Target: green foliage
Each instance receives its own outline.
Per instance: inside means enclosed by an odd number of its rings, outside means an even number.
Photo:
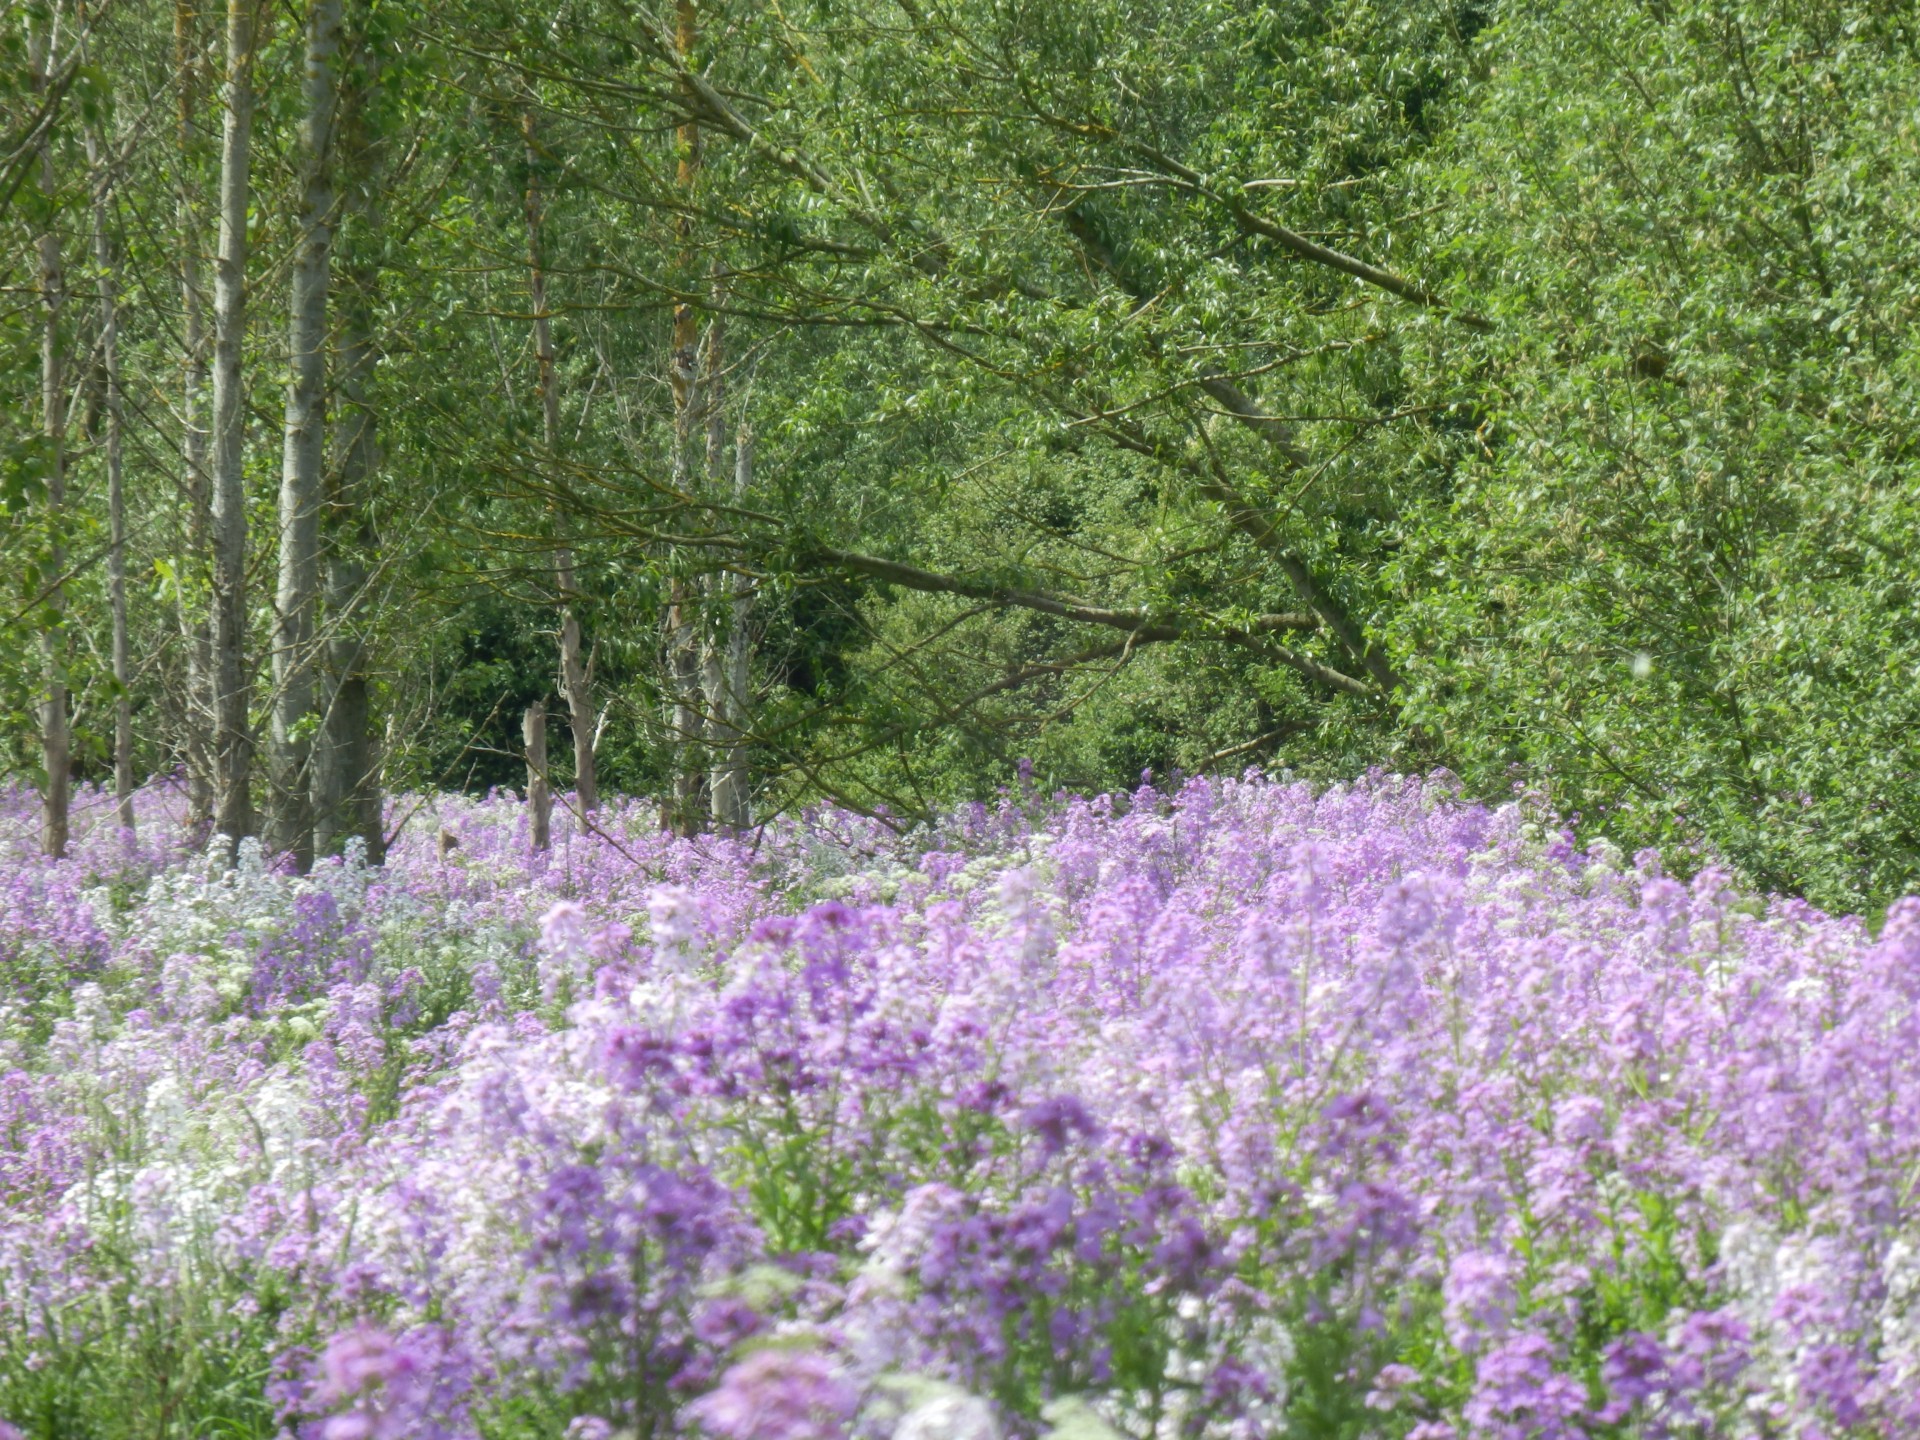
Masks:
[[[86,1304],[48,1318],[50,1334],[0,1355],[0,1391],[5,1392],[11,1421],[31,1440],[131,1440],[137,1436],[209,1435],[266,1440],[281,1428],[267,1390],[273,1377],[270,1358],[286,1340],[278,1322],[293,1300],[284,1275],[267,1267],[235,1266],[213,1259],[213,1237],[202,1235],[176,1284],[157,1287],[129,1261],[133,1246],[97,1245],[93,1259],[104,1281]],[[90,1337],[84,1345],[64,1340],[67,1330]]]
[[[1447,224],[1456,272],[1499,320],[1486,349],[1479,441],[1448,498],[1422,511],[1401,569],[1414,601],[1395,620],[1412,678],[1408,717],[1441,733],[1448,758],[1490,788],[1507,772],[1548,777],[1556,801],[1626,844],[1698,845],[1726,855],[1759,882],[1839,906],[1874,905],[1914,885],[1920,852],[1920,751],[1915,748],[1912,448],[1915,241],[1898,213],[1919,182],[1909,104],[1917,68],[1906,23],[1881,6],[1843,6],[1815,12],[1755,2],[1738,6],[1584,6],[1513,12],[1486,55],[1492,72],[1430,181],[1451,200]]]

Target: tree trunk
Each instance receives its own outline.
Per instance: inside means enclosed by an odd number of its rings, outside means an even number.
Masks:
[[[721,743],[720,695],[724,687],[725,636],[718,631],[718,618],[710,601],[719,577],[703,577],[696,592],[702,601],[696,613],[699,674],[698,714],[704,746],[698,761],[707,768],[700,778],[710,819],[719,819],[719,797],[714,793],[712,782]],[[698,396],[699,418],[705,429],[706,485],[718,494],[727,462],[725,344],[722,283],[716,280],[713,291],[716,304],[706,330],[702,373]]]
[[[313,760],[314,843],[317,854],[338,854],[349,836],[359,834],[370,865],[384,861],[384,819],[378,743],[372,731],[371,688],[364,631],[368,574],[363,557],[375,544],[365,494],[376,474],[379,460],[376,421],[369,390],[378,359],[373,330],[374,266],[368,261],[354,264],[344,277],[335,459],[329,476],[328,541],[324,600],[329,630],[326,646],[326,692]]]
[[[548,772],[545,705],[537,701],[526,708],[523,718],[523,736],[528,774],[527,797],[531,848],[537,852],[550,848],[551,793]]]
[[[709,686],[708,706],[715,739],[715,759],[710,778],[713,821],[718,828],[737,831],[752,825],[750,782],[746,736],[751,677],[751,640],[749,628],[752,599],[744,577],[726,571],[719,579],[729,603],[724,612],[726,630],[719,648],[716,683]],[[736,502],[743,502],[752,489],[753,435],[743,414],[735,436],[734,490]]]
[[[671,801],[663,817],[672,830],[687,836],[699,830],[704,772],[705,724],[700,710],[699,595],[697,587],[684,576],[670,577],[665,632],[668,727],[672,780]],[[702,415],[698,315],[691,302],[682,298],[673,309],[669,377],[674,406],[672,482],[676,494],[689,494],[694,484],[694,450]],[[684,197],[690,202],[700,166],[700,130],[690,120],[676,127],[676,182]],[[694,0],[676,0],[675,47],[682,62],[690,62],[698,35]],[[690,278],[694,270],[690,207],[676,218],[681,275]]]
[[[252,752],[249,710],[250,679],[246,663],[246,611],[244,587],[247,544],[242,356],[245,329],[247,237],[257,0],[228,0],[225,105],[221,153],[219,238],[215,290],[212,383],[212,524],[213,528],[212,669],[215,721],[215,826],[232,844],[254,831],[254,817],[249,788]]]
[[[176,569],[179,622],[186,649],[186,692],[183,710],[183,745],[188,787],[188,827],[195,836],[204,837],[213,825],[215,708],[212,689],[211,634],[203,594],[207,570],[211,525],[206,406],[209,380],[206,305],[201,262],[202,232],[196,205],[197,187],[193,169],[193,122],[199,91],[198,61],[200,38],[193,0],[176,0],[174,23],[177,106],[178,215],[184,359],[182,455],[187,499],[186,541]]]
[[[66,298],[61,242],[57,227],[57,183],[50,135],[39,141],[38,178],[45,224],[36,240],[39,294],[43,311],[41,364],[46,503],[49,537],[46,573],[57,578],[65,569],[64,543],[66,404],[63,348],[60,327]],[[67,851],[70,817],[70,727],[66,678],[65,589],[56,579],[44,602],[53,619],[41,633],[46,682],[40,706],[42,762],[45,773],[42,843],[45,854],[58,859]],[[36,93],[45,90],[52,68],[51,25],[47,33],[31,31],[28,42],[31,79]]]
[[[368,128],[371,97],[379,81],[379,56],[367,51],[361,7],[355,6],[354,63],[343,68],[362,75],[361,83],[343,91],[338,122],[345,227],[337,242],[343,255],[338,300],[340,318],[333,426],[334,458],[326,477],[324,604],[327,628],[321,721],[312,758],[314,843],[317,854],[336,854],[353,833],[361,836],[368,864],[384,860],[384,819],[378,743],[373,733],[366,634],[367,555],[374,549],[369,490],[379,470],[378,428],[371,390],[379,359],[374,326],[379,284],[376,240],[384,220],[376,193],[382,178],[383,147]]]
[[[667,823],[675,833],[690,836],[699,832],[702,806],[702,767],[706,736],[700,698],[699,593],[695,582],[678,575],[669,578],[666,625],[667,647],[667,679],[670,693],[668,738],[672,759],[672,804]]]
[[[597,810],[596,726],[584,653],[582,628],[575,608],[576,588],[573,555],[563,536],[564,517],[554,510],[557,545],[554,554],[555,580],[560,604],[559,657],[560,690],[566,702],[574,746],[576,802],[582,811]],[[560,425],[559,397],[541,241],[544,207],[538,180],[538,152],[534,115],[530,107],[522,113],[528,171],[524,200],[528,234],[530,286],[539,387],[542,405],[543,440],[549,463],[557,460]]]
[[[105,168],[105,148],[95,128],[88,128],[87,149],[93,176],[92,219],[94,256],[99,275],[101,314],[101,350],[106,390],[105,458],[107,471],[109,527],[108,582],[111,622],[111,663],[115,689],[113,753],[117,823],[127,831],[135,829],[133,745],[126,575],[126,524],[124,490],[124,413],[118,343],[119,268],[110,230],[108,200],[112,180]]]
[[[747,662],[744,595],[739,577],[725,571],[710,581],[711,597],[728,603],[707,606],[701,637],[701,699],[710,766],[706,784],[711,822],[718,828],[737,830],[748,825],[746,758],[741,739],[744,727],[743,701],[746,687],[742,674]],[[715,281],[715,312],[708,327],[704,381],[700,398],[706,428],[707,478],[717,494],[728,484],[724,304],[724,282]],[[735,501],[742,499],[751,474],[751,436],[743,421],[740,427],[731,478]]]
[[[278,575],[273,663],[274,698],[268,760],[269,800],[266,842],[271,853],[291,853],[298,871],[310,869],[313,853],[309,766],[313,712],[313,633],[319,586],[319,526],[325,452],[327,313],[335,212],[333,155],[342,0],[313,0],[308,13],[301,149],[303,195],[300,233],[291,286],[289,329],[289,373],[285,405],[283,464],[279,498]]]

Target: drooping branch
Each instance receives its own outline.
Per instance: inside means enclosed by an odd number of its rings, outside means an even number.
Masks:
[[[1299,258],[1346,275],[1423,308],[1435,310],[1475,331],[1491,331],[1493,324],[1482,316],[1456,309],[1447,299],[1415,280],[1321,244],[1256,212],[1240,195],[1223,192],[1205,176],[1149,142],[1106,125],[1055,115],[1037,107],[1029,120],[1076,138],[1115,145],[1151,166],[1168,186],[1206,200],[1220,209],[1243,234],[1265,238]]]
[[[816,559],[847,571],[927,593],[946,593],[1044,613],[1065,619],[1130,632],[1137,641],[1163,641],[1208,635],[1252,650],[1338,692],[1361,698],[1378,698],[1372,685],[1267,638],[1283,631],[1319,629],[1320,621],[1313,616],[1287,613],[1257,616],[1245,625],[1224,625],[1189,616],[1101,607],[1069,597],[928,571],[904,562],[820,546],[810,552]]]
[[[1351,646],[1365,646],[1359,630],[1313,578],[1303,561],[1282,547],[1257,509],[1203,470],[1181,467],[1205,497],[1223,505],[1230,523],[1272,554],[1298,593],[1310,602],[1310,611],[1262,614],[1232,623],[1190,614],[1101,606],[1085,599],[987,579],[937,572],[900,560],[809,542],[782,545],[733,530],[700,533],[697,526],[668,531],[644,519],[591,503],[574,488],[551,478],[540,482],[539,493],[566,504],[575,514],[590,515],[607,531],[620,533],[648,545],[670,544],[682,552],[708,552],[717,567],[755,576],[784,549],[787,563],[863,576],[924,593],[948,594],[1134,634],[1139,642],[1209,637],[1249,650],[1340,693],[1376,701],[1392,689],[1370,666],[1372,684],[1276,642],[1276,634],[1328,630]],[[780,518],[732,506],[683,499],[670,508],[684,519],[702,511],[710,517],[782,528]],[[1158,454],[1145,440],[1135,436],[1131,448]],[[516,485],[525,490],[535,482],[516,470]]]
[[[1157,616],[1143,609],[1111,609],[1076,598],[934,572],[901,561],[823,546],[810,549],[809,556],[852,572],[922,592],[952,594],[1040,612],[1079,622],[1138,633],[1170,627],[1183,633],[1192,627],[1170,617]],[[1258,616],[1246,633],[1270,633],[1286,630],[1314,630],[1320,623],[1310,615],[1287,613]]]
[[[1304,559],[1285,542],[1264,509],[1239,491],[1217,468],[1204,469],[1183,459],[1176,463],[1190,473],[1200,494],[1220,506],[1230,524],[1276,562],[1297,594],[1324,622],[1346,652],[1362,664],[1384,694],[1391,695],[1400,680],[1381,648],[1368,640],[1360,626],[1328,594]],[[1306,469],[1311,461],[1287,420],[1272,415],[1224,375],[1205,376],[1199,387],[1222,406],[1224,413],[1268,445],[1290,473]],[[1076,205],[1059,210],[1063,223],[1093,263],[1134,299],[1144,301],[1149,289],[1121,261],[1115,249]],[[1157,448],[1141,442],[1134,446],[1158,454]]]

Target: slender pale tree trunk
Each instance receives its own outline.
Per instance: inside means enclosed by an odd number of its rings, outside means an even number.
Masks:
[[[46,508],[49,531],[48,576],[59,577],[64,571],[66,396],[61,325],[66,298],[61,239],[58,230],[57,182],[51,135],[39,141],[38,178],[44,221],[36,240],[37,278],[43,318],[41,365]],[[43,601],[52,618],[41,634],[46,683],[40,706],[42,762],[45,773],[42,844],[47,856],[64,856],[70,836],[70,724],[66,678],[65,589],[57,579]],[[43,33],[36,25],[28,40],[31,81],[36,93],[45,89],[51,75],[58,13]]]
[[[670,691],[669,737],[673,766],[672,806],[668,825],[677,833],[688,836],[699,832],[702,806],[702,768],[706,731],[700,696],[699,589],[688,577],[676,575],[669,578],[666,625],[668,686]]]
[[[369,259],[349,267],[342,290],[336,454],[329,481],[328,530],[324,602],[330,631],[326,645],[326,696],[312,764],[315,853],[338,854],[348,836],[360,835],[369,864],[384,860],[384,819],[378,742],[372,730],[371,688],[364,631],[368,572],[364,557],[375,545],[367,509],[369,490],[379,462],[376,419],[370,392],[378,357],[373,327],[374,268]]]
[[[358,424],[352,421],[332,520],[325,585],[325,603],[332,631],[327,642],[327,696],[314,754],[314,841],[317,854],[338,854],[349,835],[361,836],[369,864],[384,860],[383,806],[378,743],[372,728],[371,680],[367,672],[367,646],[362,630],[367,570],[359,555],[374,544],[353,486],[363,490],[378,463],[373,419],[365,397],[366,385],[347,385],[344,376],[339,398],[343,411],[358,412]],[[342,364],[351,364],[363,348],[357,336],[342,348]]]
[[[699,419],[705,431],[705,481],[716,494],[727,463],[725,344],[725,324],[721,305],[717,304],[706,328],[698,399]],[[709,599],[716,586],[712,576],[699,581],[697,592],[702,602],[696,612],[699,677],[698,684],[698,716],[705,747],[699,761],[704,765],[716,759],[723,739],[717,702],[723,684],[724,640],[716,628],[719,620]],[[710,815],[717,817],[718,798],[712,793],[712,769],[700,777]],[[717,280],[712,291],[716,302],[722,298],[722,285]]]
[[[107,170],[105,148],[96,128],[90,127],[87,136],[88,157],[93,174],[92,217],[94,259],[99,274],[101,350],[106,389],[105,440],[109,525],[108,584],[111,619],[111,663],[116,692],[113,752],[117,822],[125,830],[135,829],[131,684],[126,586],[127,538],[124,487],[124,411],[118,337],[119,265],[111,231],[109,207],[112,179]]]
[[[348,834],[361,834],[370,864],[383,860],[382,805],[377,743],[371,730],[371,700],[364,626],[368,572],[364,557],[374,546],[366,495],[379,466],[376,416],[370,391],[378,360],[373,321],[377,278],[369,247],[368,252],[348,266],[342,276],[334,462],[329,475],[324,601],[329,630],[326,646],[326,692],[313,761],[314,842],[317,854],[337,854]],[[362,213],[370,226],[376,222],[369,204]]]
[[[372,388],[379,360],[375,323],[379,283],[376,239],[385,218],[377,197],[385,151],[371,127],[372,101],[379,79],[380,57],[368,49],[363,3],[355,5],[353,25],[354,70],[362,81],[342,91],[338,129],[343,195],[342,265],[338,287],[339,333],[333,426],[334,459],[327,472],[323,596],[327,626],[322,717],[312,761],[315,853],[338,854],[349,835],[360,834],[369,864],[384,860],[384,820],[378,742],[373,732],[366,626],[367,557],[374,549],[369,492],[379,467],[378,428]]]
[[[702,713],[710,756],[707,787],[711,821],[718,829],[742,829],[748,822],[742,704],[745,688],[739,674],[746,661],[743,595],[737,576],[723,572],[711,581],[712,599],[727,603],[708,605],[701,640]],[[732,487],[738,500],[751,476],[751,436],[742,424],[731,468],[727,456],[727,394],[723,282],[715,281],[715,313],[708,327],[702,400],[706,430],[707,478],[716,493],[724,493],[732,468]]]
[[[560,603],[559,658],[560,689],[566,702],[574,746],[576,802],[584,812],[597,809],[596,724],[579,618],[573,552],[564,539],[565,520],[556,507],[553,514],[557,542],[554,554],[555,580]],[[559,396],[542,248],[544,204],[538,181],[539,154],[532,106],[522,112],[528,173],[524,198],[527,227],[530,286],[538,377],[542,406],[543,441],[550,464],[557,461],[560,432]]]
[[[694,834],[700,826],[706,730],[700,702],[699,590],[688,578],[675,574],[669,580],[665,635],[669,746],[672,759],[672,798],[665,817],[670,827],[680,834]],[[695,458],[703,411],[698,314],[690,301],[683,299],[673,309],[669,378],[674,404],[672,483],[677,494],[688,494],[694,486]],[[689,199],[699,176],[701,135],[698,126],[689,121],[676,128],[676,183]],[[675,45],[681,59],[690,62],[698,36],[694,0],[676,0]],[[693,267],[691,212],[684,209],[676,221],[682,276],[691,278]]]
[[[336,212],[333,158],[343,0],[312,0],[307,19],[304,112],[300,132],[303,205],[290,293],[288,382],[286,391],[282,473],[278,510],[278,577],[272,666],[274,690],[268,761],[269,795],[266,840],[270,851],[291,854],[299,871],[310,868],[313,852],[309,765],[314,714],[314,623],[319,593],[319,537],[326,436],[326,371],[329,284]]]
[[[709,707],[715,739],[715,758],[710,778],[713,821],[719,829],[743,830],[752,824],[749,767],[746,737],[751,679],[751,595],[744,577],[728,572],[719,578],[728,602],[724,612],[727,629],[719,646],[715,683],[709,685]],[[743,413],[735,435],[734,488],[736,503],[743,501],[751,491],[754,440]]]
[[[176,564],[179,624],[185,648],[186,672],[182,735],[188,787],[188,826],[194,835],[204,836],[212,827],[214,798],[211,633],[204,601],[211,529],[207,415],[208,353],[206,302],[202,264],[203,235],[197,204],[194,123],[200,92],[201,31],[193,0],[175,0],[174,20],[180,281],[183,321],[182,455],[186,498],[185,542]]]
[[[246,662],[246,606],[244,588],[247,551],[246,495],[243,459],[245,421],[242,366],[246,303],[247,230],[257,17],[256,0],[228,0],[223,131],[221,152],[219,237],[215,283],[212,383],[212,496],[213,564],[211,646],[215,731],[215,826],[233,843],[254,831],[254,816],[249,787],[253,744],[250,726],[250,678]]]
[[[545,704],[537,701],[527,707],[523,716],[523,738],[528,773],[527,796],[531,848],[537,851],[548,849],[550,841],[551,792],[548,771]]]

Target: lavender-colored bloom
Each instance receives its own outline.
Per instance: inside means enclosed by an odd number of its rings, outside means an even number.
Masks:
[[[701,898],[692,890],[679,884],[657,887],[646,898],[653,942],[658,955],[678,960],[686,958],[702,935],[704,924]]]
[[[1095,1135],[1100,1127],[1077,1096],[1064,1095],[1049,1098],[1030,1105],[1020,1114],[1020,1125],[1038,1135],[1047,1156],[1055,1155],[1079,1138]]]
[[[397,1336],[377,1327],[361,1325],[331,1337],[319,1362],[319,1378],[306,1399],[307,1408],[334,1412],[307,1429],[320,1440],[437,1440],[457,1434],[462,1427],[470,1368],[439,1327],[422,1327]]]
[[[1661,1394],[1670,1386],[1666,1350],[1654,1336],[1633,1331],[1606,1346],[1601,1373],[1610,1400],[1603,1417],[1616,1424],[1634,1409]]]
[[[1364,1401],[1367,1408],[1385,1412],[1393,1411],[1401,1404],[1404,1392],[1420,1379],[1419,1373],[1407,1365],[1395,1363],[1385,1366],[1377,1373]]]
[[[727,1370],[715,1390],[689,1407],[689,1414],[705,1433],[721,1440],[837,1440],[846,1435],[860,1397],[826,1357],[811,1351],[775,1347],[758,1350]]]
[[[1470,1353],[1482,1347],[1488,1338],[1503,1332],[1512,1317],[1515,1301],[1512,1260],[1505,1254],[1471,1251],[1453,1258],[1443,1288],[1448,1337],[1457,1348]]]
[[[1474,1394],[1462,1413],[1477,1431],[1491,1440],[1585,1440],[1586,1390],[1578,1380],[1554,1370],[1555,1345],[1541,1334],[1523,1333],[1505,1340],[1482,1357],[1476,1369]]]
[[[1745,1320],[1728,1309],[1690,1312],[1682,1318],[1669,1341],[1669,1364],[1677,1386],[1690,1391],[1725,1385],[1749,1363],[1751,1331]]]

